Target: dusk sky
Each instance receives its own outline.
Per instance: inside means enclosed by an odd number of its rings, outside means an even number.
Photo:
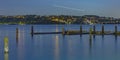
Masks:
[[[80,15],[78,16],[85,15],[96,15],[103,16],[116,17],[120,17],[120,0],[0,0],[0,15],[24,15],[29,14],[44,15]]]

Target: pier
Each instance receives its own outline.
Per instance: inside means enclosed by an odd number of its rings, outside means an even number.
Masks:
[[[114,31],[105,31],[104,25],[102,25],[101,30],[102,31],[97,31],[96,28],[95,24],[93,27],[90,27],[89,31],[83,30],[81,25],[80,27],[80,30],[66,30],[63,28],[62,27],[62,31],[56,32],[36,32],[34,31],[34,27],[32,25],[31,30],[31,35],[35,35],[44,34],[56,34],[69,35],[82,35],[86,34],[97,35],[120,35],[120,31],[117,30],[117,26],[115,24]]]

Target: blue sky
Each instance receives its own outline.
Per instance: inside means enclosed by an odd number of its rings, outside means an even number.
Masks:
[[[120,17],[120,7],[119,9],[120,3],[119,5],[120,1],[118,0],[0,0],[0,15],[23,15],[30,14],[45,15],[62,15],[60,14],[69,15],[94,15],[107,16],[112,17],[110,16],[115,17]]]

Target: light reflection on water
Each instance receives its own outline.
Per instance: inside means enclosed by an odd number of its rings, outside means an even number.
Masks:
[[[53,60],[60,60],[59,57],[60,54],[59,49],[60,51],[59,47],[60,49],[59,44],[59,38],[58,34],[56,34],[55,39],[55,49],[54,54],[55,52],[55,59]],[[59,31],[57,25],[56,26],[56,32],[58,32]]]
[[[25,55],[24,57],[25,53],[25,46],[24,48],[25,40],[25,34],[24,29],[20,29],[22,30],[19,30],[18,37],[17,41],[16,39],[17,47],[18,53],[17,51],[18,55],[18,60],[24,60]],[[16,37],[17,37],[17,36],[16,35]]]
[[[0,60],[34,60],[109,60],[107,59],[112,60],[114,59],[119,60],[120,53],[120,49],[119,44],[120,46],[120,40],[119,42],[120,37],[118,36],[110,35],[106,35],[102,36],[100,35],[92,36],[90,41],[90,36],[88,35],[81,35],[83,36],[77,35],[73,35],[63,36],[60,34],[36,35],[33,36],[33,38],[31,38],[30,31],[31,28],[30,27],[31,25],[24,26],[9,26],[11,27],[10,29],[8,24],[8,26],[3,26],[5,25],[1,26],[0,33],[1,33],[0,36]],[[48,25],[35,25],[35,31],[54,31],[61,31],[62,25],[49,25],[49,28]],[[6,54],[3,53],[3,39],[6,34],[9,38],[9,45],[10,53]],[[70,28],[68,29],[79,30],[79,25],[67,25],[66,27]],[[17,40],[16,38],[16,30],[15,32],[16,27],[20,28],[19,29],[19,32]],[[88,30],[90,26],[84,26],[85,29]],[[106,28],[106,29],[111,27],[112,29],[111,25],[107,25]],[[98,30],[100,30],[99,24],[98,26]],[[119,31],[120,29],[120,28],[118,29]],[[9,59],[8,57],[9,55]]]
[[[55,40],[55,60],[59,60],[59,36],[56,35]]]
[[[8,53],[4,53],[4,60],[9,60]]]

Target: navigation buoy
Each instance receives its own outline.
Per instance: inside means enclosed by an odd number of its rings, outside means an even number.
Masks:
[[[5,37],[4,40],[4,52],[7,53],[9,52],[8,41],[8,37]]]

